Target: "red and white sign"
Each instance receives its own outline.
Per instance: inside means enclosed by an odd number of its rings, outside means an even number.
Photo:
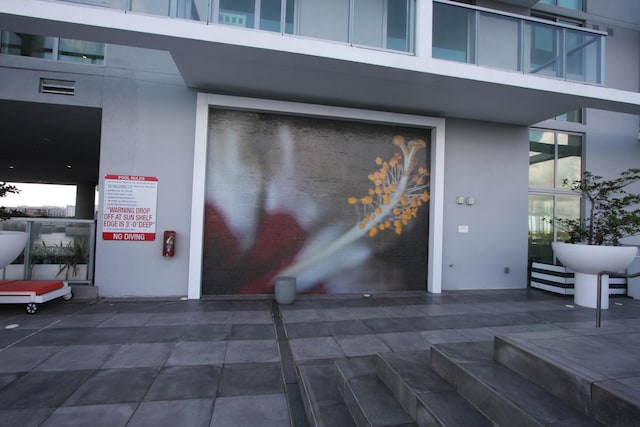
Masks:
[[[103,202],[102,234],[103,240],[146,241],[155,241],[157,193],[157,177],[123,175],[106,175],[105,180]]]

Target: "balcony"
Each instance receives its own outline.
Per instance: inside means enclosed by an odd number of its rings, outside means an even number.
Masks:
[[[281,7],[279,31],[270,31],[259,24],[258,14],[240,16],[216,14],[209,10],[209,0],[79,0],[75,1],[31,0],[1,0],[0,5],[0,30],[159,50],[169,53],[185,85],[197,91],[424,115],[505,123],[527,126],[581,108],[593,108],[640,115],[640,93],[610,88],[603,84],[602,61],[602,33],[595,32],[475,7],[456,6],[445,0],[410,0],[379,2],[367,0],[295,0],[296,14],[292,31],[287,28],[287,6],[293,0],[235,0],[231,6],[245,3],[267,5],[274,2]],[[388,26],[382,20],[368,20],[354,12],[338,17],[336,7],[348,4],[352,7],[374,4],[403,4],[398,13],[407,19],[407,48],[390,49]],[[467,13],[460,44],[440,36],[455,28],[441,25],[440,6],[454,6],[453,15],[460,11]],[[572,47],[540,52],[527,51],[521,43],[534,35],[542,51],[543,41],[553,40],[565,47],[573,31],[577,31]],[[321,4],[325,7],[308,18],[311,24],[328,27],[323,34],[306,31],[299,15],[307,4]],[[198,14],[180,17],[185,8],[169,9],[173,5],[198,5]],[[371,39],[381,42],[367,44],[358,23],[372,25]],[[7,55],[0,55],[0,65],[15,67],[17,62]],[[492,31],[480,39],[487,24]],[[435,13],[437,32],[431,31]],[[213,4],[222,5],[227,0],[216,0]],[[598,44],[598,55],[590,55]],[[104,66],[111,67],[108,54]]]
[[[413,52],[415,28],[415,0],[397,0],[385,2],[381,1],[359,0],[304,1],[298,0],[179,0],[62,0],[69,2],[102,7],[130,12],[176,18],[202,22],[208,24],[218,24],[341,42],[353,45],[402,52]]]
[[[499,13],[485,9],[470,7],[439,0],[433,4],[433,44],[432,57],[443,59],[579,82],[599,85],[604,83],[604,33],[567,25],[552,23],[539,19]]]

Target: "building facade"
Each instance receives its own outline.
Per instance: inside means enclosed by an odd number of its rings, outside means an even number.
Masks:
[[[276,276],[294,276],[300,292],[341,293],[414,290],[497,289],[526,287],[528,259],[553,261],[549,243],[559,235],[547,218],[579,215],[580,201],[560,184],[586,170],[609,177],[637,164],[640,150],[640,3],[634,0],[504,0],[500,1],[392,0],[112,0],[98,1],[4,0],[0,5],[0,117],[5,133],[0,181],[70,183],[78,185],[77,218],[92,218],[94,186],[99,190],[94,282],[102,296],[188,296],[271,293]]]

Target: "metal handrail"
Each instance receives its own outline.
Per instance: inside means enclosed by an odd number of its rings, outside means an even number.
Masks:
[[[601,297],[602,283],[602,276],[605,275],[616,275],[616,276],[628,279],[631,278],[640,277],[640,272],[631,274],[624,274],[617,272],[606,271],[602,271],[598,273],[597,299],[596,316],[596,328],[600,328],[601,322],[601,303],[602,295]]]

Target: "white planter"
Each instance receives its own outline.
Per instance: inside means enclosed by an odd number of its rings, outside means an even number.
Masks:
[[[565,266],[575,272],[574,303],[581,306],[593,308],[597,308],[597,293],[598,273],[605,271],[623,272],[633,261],[637,253],[637,247],[631,246],[602,246],[579,244],[572,244],[560,242],[553,242],[552,247],[555,255]],[[602,277],[601,309],[607,309],[609,305],[609,289],[608,275]]]
[[[9,264],[20,255],[24,248],[27,240],[27,232],[7,231],[0,231],[0,268],[2,268]]]

